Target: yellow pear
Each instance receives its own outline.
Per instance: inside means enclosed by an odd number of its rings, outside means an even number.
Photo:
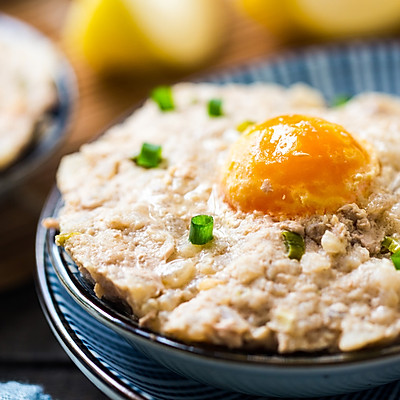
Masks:
[[[400,28],[400,0],[271,0],[237,0],[239,7],[251,17],[263,25],[279,37],[285,39],[298,37],[304,35],[313,36],[319,38],[338,38],[379,35],[395,31]]]
[[[216,53],[225,39],[226,35],[227,22],[220,0],[75,0],[71,2],[66,20],[64,34],[65,40],[71,48],[81,54],[94,69],[100,72],[119,71],[119,70],[146,71],[157,70],[161,68],[194,68]]]
[[[400,0],[297,0],[293,0],[293,6],[292,10],[293,16],[298,24],[306,31],[312,34],[323,37],[335,37],[340,38],[344,37],[369,36],[383,34],[393,31],[400,26]]]

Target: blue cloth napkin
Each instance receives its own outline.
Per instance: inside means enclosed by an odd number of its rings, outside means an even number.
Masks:
[[[44,394],[41,386],[29,384],[24,384],[13,381],[4,383],[0,383],[0,400],[51,400],[51,396]]]

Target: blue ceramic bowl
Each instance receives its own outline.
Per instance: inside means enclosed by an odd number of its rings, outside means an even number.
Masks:
[[[51,233],[40,227],[37,238],[37,289],[42,308],[52,330],[61,345],[73,361],[89,380],[113,400],[255,400],[261,400],[259,397],[218,389],[174,373],[156,361],[149,358],[132,346],[122,336],[87,312],[65,289],[56,275],[48,250],[47,242]],[[347,395],[320,398],[319,400],[366,400],[397,399],[400,392],[400,380],[374,389]],[[50,216],[54,211],[54,206],[59,196],[56,191],[50,199],[42,216]],[[272,398],[262,396],[262,400],[272,400]]]
[[[53,155],[61,145],[66,136],[72,117],[74,104],[77,96],[77,86],[74,72],[67,61],[59,51],[54,46],[54,52],[58,54],[58,63],[53,78],[57,94],[57,100],[53,107],[46,114],[46,122],[45,127],[36,132],[36,138],[26,151],[10,166],[0,173],[0,198],[1,198],[24,181]],[[24,38],[34,44],[37,41],[41,42],[49,40],[29,25],[7,15],[0,13],[0,34],[4,32]]]
[[[55,231],[49,230],[46,234],[46,240],[39,240],[37,251],[42,253],[45,245],[51,263],[64,287],[76,302],[91,315],[103,324],[121,335],[133,346],[151,358],[161,363],[177,373],[215,387],[261,396],[298,397],[312,397],[357,391],[386,383],[400,378],[400,345],[393,345],[380,349],[365,350],[348,354],[281,355],[232,351],[222,348],[185,344],[153,333],[140,327],[121,307],[98,299],[94,294],[92,286],[81,277],[76,266],[62,249],[54,245]],[[297,82],[304,82],[321,90],[329,103],[338,95],[352,95],[365,91],[378,91],[400,95],[400,45],[394,41],[344,44],[335,46],[310,48],[300,51],[277,56],[265,61],[249,64],[214,75],[206,80],[222,84],[229,82],[248,83],[259,81],[290,85]],[[56,216],[62,204],[59,193],[54,191],[47,204],[43,216]],[[45,233],[39,228],[38,238]]]

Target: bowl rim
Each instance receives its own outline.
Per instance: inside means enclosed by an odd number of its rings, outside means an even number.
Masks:
[[[56,45],[45,35],[37,29],[25,22],[0,11],[0,21],[2,24],[2,29],[9,30],[13,30],[26,36],[34,42],[39,41],[49,44],[51,49],[57,57],[56,69],[52,77],[56,92],[56,102],[44,115],[50,115],[50,125],[41,132],[39,140],[33,142],[23,155],[17,157],[15,161],[5,168],[0,174],[0,198],[4,197],[34,173],[58,151],[65,139],[70,129],[77,109],[78,91],[77,79],[73,68],[66,57]]]
[[[55,229],[46,229],[40,224],[37,233],[45,239],[38,239],[36,249],[37,254],[43,251],[43,246],[48,253],[51,263],[58,278],[71,297],[85,310],[99,321],[123,335],[131,337],[133,341],[137,339],[143,339],[170,349],[205,358],[220,361],[255,365],[259,366],[290,367],[296,368],[330,366],[342,366],[346,364],[356,364],[391,357],[398,357],[400,353],[400,343],[392,344],[388,346],[361,350],[356,352],[315,355],[302,353],[298,355],[271,353],[251,353],[241,350],[231,350],[221,346],[209,346],[201,344],[189,344],[175,340],[141,327],[135,320],[120,312],[103,300],[98,298],[91,289],[86,288],[68,266],[65,257],[69,258],[64,249],[55,244],[54,238],[57,233]],[[61,193],[54,187],[48,199],[41,219],[55,216],[62,205]]]
[[[78,304],[97,320],[126,337],[130,337],[132,341],[139,340],[144,340],[158,346],[188,355],[218,362],[227,362],[241,365],[246,364],[256,367],[293,368],[297,369],[326,367],[339,368],[348,365],[362,364],[378,362],[389,358],[397,358],[400,354],[400,343],[394,343],[384,347],[368,348],[353,352],[315,355],[302,353],[298,355],[286,354],[249,353],[248,351],[233,350],[216,346],[208,346],[200,344],[188,344],[161,335],[139,326],[137,322],[114,309],[90,292],[78,281],[73,273],[64,264],[64,250],[54,244],[55,229],[49,229],[44,232],[45,228],[39,222],[38,234],[45,235],[44,243],[37,240],[36,253],[43,251],[43,246],[46,246],[51,262],[60,281],[67,291]],[[311,45],[300,48],[277,52],[267,57],[262,57],[231,67],[225,68],[206,74],[193,75],[184,81],[191,82],[218,82],[228,71],[230,76],[242,72],[281,62],[289,62],[297,58],[316,53],[328,54],[334,51],[344,52],[348,54],[356,49],[372,51],[383,46],[395,48],[400,53],[400,42],[392,37],[382,39],[356,40],[345,42],[335,42],[322,45]],[[55,186],[47,200],[40,219],[54,216],[62,204],[61,194]],[[122,122],[144,102],[141,101],[107,126],[94,140],[106,132],[109,127]]]
[[[54,335],[64,350],[71,359],[91,382],[109,396],[114,399],[122,400],[126,399],[133,400],[146,400],[139,391],[129,386],[121,379],[116,378],[88,349],[86,346],[76,334],[60,309],[50,284],[45,262],[46,240],[45,228],[39,225],[36,236],[36,259],[37,267],[35,273],[35,282],[36,290],[41,308],[46,319]]]

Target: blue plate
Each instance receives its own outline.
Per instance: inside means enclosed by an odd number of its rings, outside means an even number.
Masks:
[[[181,343],[143,329],[122,310],[96,297],[90,284],[83,280],[74,264],[63,250],[54,245],[54,229],[47,232],[39,228],[37,246],[39,277],[44,306],[52,320],[61,319],[55,307],[60,305],[79,308],[80,314],[73,310],[62,312],[67,324],[73,327],[67,339],[59,333],[62,341],[70,341],[73,335],[86,345],[94,359],[104,367],[101,373],[114,378],[106,388],[116,388],[122,382],[136,383],[131,388],[135,394],[140,393],[163,399],[188,398],[193,399],[234,398],[249,399],[250,397],[213,389],[208,385],[259,396],[313,397],[343,393],[371,388],[400,378],[400,344],[392,345],[382,349],[365,350],[348,354],[286,355],[250,353]],[[206,80],[222,84],[227,82],[248,83],[259,81],[280,83],[287,86],[300,81],[307,83],[321,90],[329,103],[338,95],[352,95],[364,91],[378,91],[400,95],[400,45],[395,42],[358,43],[318,48],[311,48],[236,68],[214,75]],[[387,394],[400,389],[397,384],[359,395],[362,399],[389,398]],[[59,193],[54,191],[47,204],[43,216],[56,216],[61,203]],[[132,355],[144,360],[159,371],[159,380],[147,370],[143,372],[138,362],[135,367],[125,361]],[[69,353],[79,366],[88,366],[87,356],[77,356],[70,348]],[[131,346],[118,353],[118,345],[111,345],[111,337]],[[157,361],[188,378],[182,378],[150,361],[146,357]],[[75,305],[63,291],[53,272],[52,267],[71,298],[80,306]],[[57,290],[59,296],[51,301],[51,294],[44,291]],[[95,382],[100,376],[92,371],[88,373]],[[133,378],[128,378],[128,368],[133,368]],[[166,380],[181,383],[170,386],[166,385]],[[200,381],[205,385],[195,384],[192,379]],[[120,381],[121,376],[129,381]]]
[[[143,400],[274,400],[270,397],[256,397],[215,388],[178,375],[148,357],[133,347],[120,335],[100,322],[83,309],[68,293],[58,278],[53,267],[47,244],[53,233],[39,226],[37,237],[37,290],[42,308],[52,330],[62,347],[77,366],[93,383],[109,397],[116,400],[130,399]],[[316,400],[397,400],[400,396],[400,381],[374,389],[342,396],[322,397]],[[52,216],[59,202],[59,192],[53,191],[42,217]],[[372,386],[367,380],[365,386]],[[291,382],[287,381],[286,386],[290,386]]]
[[[77,96],[77,88],[75,74],[66,59],[62,56],[58,50],[54,47],[54,52],[59,55],[59,61],[53,77],[57,95],[57,101],[53,107],[46,113],[47,118],[45,128],[36,135],[37,137],[21,157],[20,157],[10,166],[0,173],[0,198],[24,181],[48,159],[61,145],[66,136],[73,111],[73,105]],[[20,37],[25,37],[34,44],[37,41],[41,42],[49,40],[36,30],[30,26],[16,19],[0,13],[0,35],[2,31]]]

